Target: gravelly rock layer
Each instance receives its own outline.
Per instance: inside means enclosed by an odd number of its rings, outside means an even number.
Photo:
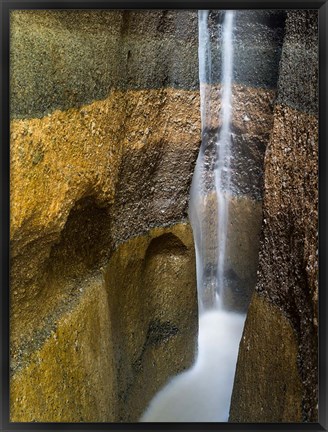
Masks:
[[[197,10],[122,11],[104,10],[83,11],[45,10],[33,11],[11,11],[11,64],[11,117],[41,117],[57,108],[64,109],[78,106],[107,97],[111,89],[159,89],[165,87],[189,90],[199,89],[198,74],[198,27]],[[236,82],[247,86],[275,88],[283,33],[284,13],[280,11],[241,11],[237,13],[235,43],[235,63],[234,74]],[[212,19],[220,23],[222,13],[212,13]],[[221,61],[218,57],[214,62],[214,66],[220,69]]]
[[[297,110],[311,114],[317,115],[318,111],[318,107],[319,87],[318,83],[319,63],[319,50],[318,15],[317,11],[289,11],[286,22],[286,29],[283,47],[281,55],[281,59],[279,75],[279,91],[277,101],[280,104],[285,104]]]

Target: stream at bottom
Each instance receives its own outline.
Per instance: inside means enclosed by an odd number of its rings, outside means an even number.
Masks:
[[[242,334],[246,315],[227,311],[220,309],[212,309],[201,314],[199,321],[198,349],[196,362],[190,369],[176,376],[161,390],[155,396],[139,421],[143,422],[228,422],[230,402],[240,341]]]

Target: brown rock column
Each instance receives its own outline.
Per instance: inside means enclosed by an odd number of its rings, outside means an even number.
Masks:
[[[318,32],[316,11],[292,11],[288,13],[279,76],[278,97],[274,112],[274,124],[265,158],[265,189],[262,232],[257,286],[250,307],[241,344],[231,405],[230,422],[314,422],[318,420],[318,372],[317,368],[318,342],[318,150]]]

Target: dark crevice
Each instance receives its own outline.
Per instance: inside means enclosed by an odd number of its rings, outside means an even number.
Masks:
[[[58,279],[58,277],[72,279],[80,277],[89,272],[97,269],[109,259],[112,249],[110,227],[111,222],[108,208],[99,206],[94,197],[86,197],[78,201],[68,216],[67,221],[61,233],[59,241],[52,248],[49,260],[48,269],[48,273]]]
[[[154,256],[160,254],[164,254],[181,255],[187,253],[188,249],[187,248],[178,237],[171,233],[167,233],[153,239],[147,249],[145,257],[145,262]]]

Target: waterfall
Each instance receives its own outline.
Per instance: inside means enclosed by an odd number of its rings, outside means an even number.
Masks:
[[[210,11],[199,11],[199,65],[202,141],[192,182],[189,206],[189,214],[195,241],[199,322],[198,347],[197,359],[192,368],[172,379],[155,397],[140,420],[146,422],[224,422],[228,421],[231,396],[239,345],[244,325],[245,315],[227,309],[225,302],[225,276],[227,237],[227,229],[229,221],[229,204],[231,172],[231,113],[233,58],[233,26],[234,12],[228,10],[224,15],[222,39],[220,35],[221,25],[210,22]],[[218,41],[222,40],[222,71],[220,76],[214,60],[218,58]],[[217,86],[221,76],[221,89]]]
[[[201,111],[202,142],[192,182],[189,206],[189,214],[194,234],[196,252],[198,301],[200,311],[224,306],[224,267],[226,255],[226,247],[228,216],[228,201],[230,186],[231,168],[230,170],[231,146],[231,107],[233,60],[233,45],[232,40],[234,11],[226,11],[223,25],[222,44],[222,98],[215,84],[220,78],[213,75],[210,30],[208,24],[209,11],[199,11],[199,68]],[[221,102],[221,108],[220,112],[216,109],[219,98]]]
[[[215,191],[217,195],[218,215],[218,261],[217,278],[218,280],[216,297],[223,297],[224,283],[224,266],[226,251],[227,225],[228,223],[228,201],[225,192],[230,192],[230,187],[231,171],[230,166],[231,150],[231,132],[230,128],[231,120],[231,98],[233,55],[232,34],[233,12],[230,11],[226,13],[223,32],[223,68],[222,83],[223,89],[222,93],[221,126],[219,137],[216,143],[216,147],[218,154],[218,165],[215,169]]]

